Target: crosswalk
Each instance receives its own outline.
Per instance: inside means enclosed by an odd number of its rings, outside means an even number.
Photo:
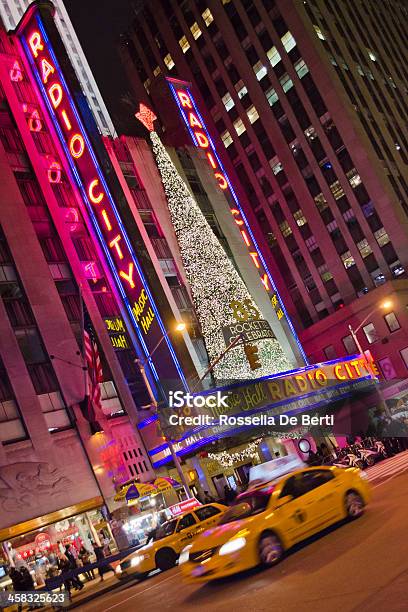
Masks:
[[[408,450],[382,461],[369,468],[364,468],[369,480],[373,483],[378,483],[396,476],[408,470]]]

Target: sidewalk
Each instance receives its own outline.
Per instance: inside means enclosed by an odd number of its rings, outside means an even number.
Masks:
[[[84,582],[84,588],[80,591],[71,591],[72,601],[66,606],[60,610],[69,610],[74,609],[104,594],[127,586],[130,582],[134,582],[136,581],[134,577],[129,577],[129,579],[118,580],[112,572],[108,577],[104,577],[103,581],[100,580],[99,576],[90,582]],[[45,610],[53,610],[53,606],[48,606],[42,609]]]

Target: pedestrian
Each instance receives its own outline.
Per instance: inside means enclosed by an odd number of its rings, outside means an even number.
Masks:
[[[24,591],[24,579],[22,575],[20,570],[16,569],[15,567],[11,567],[9,571],[9,576],[12,582],[13,587],[13,591],[17,592],[22,591]],[[22,603],[18,603],[18,612],[21,612],[22,608],[23,608]]]
[[[84,566],[87,566],[90,562],[90,554],[83,544],[79,551],[79,558]],[[85,569],[85,575],[87,579],[87,580],[91,580],[95,578],[94,571],[93,569],[89,570]]]
[[[93,551],[94,551],[96,558],[96,560],[98,563],[98,571],[101,581],[103,581],[104,566],[100,565],[99,566],[99,562],[103,561],[105,557],[103,548],[104,547],[96,545],[93,541],[92,543]]]
[[[225,485],[224,488],[224,493],[225,501],[227,505],[231,504],[235,499],[236,495],[235,491],[228,485]]]
[[[213,497],[209,494],[209,492],[205,490],[203,500],[204,500],[204,504],[212,503],[215,501]]]
[[[69,567],[70,570],[74,570],[78,568],[77,567],[76,559],[71,550],[71,545],[67,543],[65,551],[65,555],[68,561]],[[75,589],[80,590],[82,590],[83,586],[84,586],[78,577],[79,576],[74,576],[71,578],[71,582]]]
[[[70,578],[64,578],[64,574],[68,573],[70,569],[70,564],[68,559],[65,554],[59,552],[58,557],[58,567],[61,573],[63,580],[64,587],[68,594],[69,599],[71,599],[71,588],[72,586]]]

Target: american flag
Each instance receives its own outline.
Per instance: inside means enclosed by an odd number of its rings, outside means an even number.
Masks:
[[[96,342],[93,337],[92,332],[84,329],[83,335],[84,343],[84,352],[87,368],[87,375],[86,394],[84,399],[81,403],[81,407],[83,415],[90,424],[94,434],[102,429],[97,420],[97,415],[102,412],[101,395],[99,383],[103,381],[103,372],[98,347]]]

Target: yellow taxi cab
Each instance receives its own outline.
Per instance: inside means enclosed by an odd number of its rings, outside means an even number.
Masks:
[[[192,540],[209,527],[217,523],[227,506],[215,503],[198,506],[193,510],[185,512],[161,525],[156,532],[153,540],[126,557],[118,564],[115,570],[117,579],[123,579],[131,575],[142,578],[155,569],[166,570],[175,565],[180,553]]]
[[[203,582],[233,574],[260,565],[269,567],[278,563],[290,547],[342,519],[355,519],[362,514],[370,496],[370,489],[365,473],[355,468],[323,467],[307,467],[270,482],[260,484],[238,496],[234,503],[220,518],[218,525],[206,531],[181,553],[179,561],[184,578],[190,582]]]

